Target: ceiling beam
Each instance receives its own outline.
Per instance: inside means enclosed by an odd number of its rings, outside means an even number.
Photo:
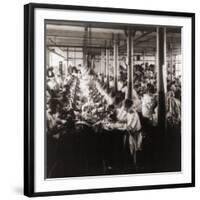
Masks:
[[[153,29],[153,30],[146,32],[145,32],[141,35],[135,38],[134,39],[135,42],[138,41],[138,40],[143,38],[152,33],[156,31],[156,30]]]
[[[45,46],[49,47],[53,47],[66,48],[82,48],[85,46],[83,45],[73,45],[69,44],[69,45],[55,44],[49,44]],[[107,48],[111,49],[114,47],[108,46],[88,46],[88,48],[99,48],[99,49],[103,48]]]
[[[140,41],[136,41],[135,44],[136,45],[146,42],[147,42],[157,37],[155,36],[151,36],[153,37],[150,37],[144,40]],[[155,40],[155,44],[156,46],[156,42]]]
[[[66,56],[64,56],[58,52],[54,49],[48,48],[49,51],[65,59],[66,59]]]

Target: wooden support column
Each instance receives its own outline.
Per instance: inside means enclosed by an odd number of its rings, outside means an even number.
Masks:
[[[46,68],[48,69],[50,66],[50,52],[48,48],[46,48]]]
[[[170,44],[170,74],[171,72],[170,77],[170,81],[172,81],[173,75],[173,51],[172,44]]]
[[[109,75],[110,77],[109,72],[109,59],[110,51],[107,47],[106,49],[106,81],[107,87],[108,89],[110,85],[109,82]]]
[[[66,50],[66,57],[65,61],[66,61],[64,65],[64,70],[65,78],[68,74],[68,70],[69,60],[68,56],[69,58],[68,47]]]
[[[86,66],[87,64],[87,52],[88,38],[88,28],[86,25],[85,30],[84,36],[83,47],[83,65]]]
[[[67,63],[67,69],[69,65],[69,51],[68,47],[66,52],[67,56],[66,54]]]
[[[128,30],[127,35],[127,56],[128,62],[127,77],[128,81],[127,90],[126,98],[131,99],[132,99],[133,87],[133,42],[132,31],[130,30]]]
[[[145,63],[145,50],[143,50],[143,63]]]
[[[118,41],[116,38],[114,41],[113,53],[114,51],[113,57],[114,57],[113,61],[114,71],[114,85],[115,91],[118,91]]]
[[[76,48],[74,48],[74,66],[76,66]]]
[[[91,69],[95,69],[95,54],[94,54],[92,55],[91,56]]]
[[[158,126],[162,132],[165,132],[165,126],[166,128],[165,122],[166,112],[165,99],[165,95],[164,80],[163,73],[164,67],[166,63],[166,28],[160,27],[158,27],[157,30],[157,57],[156,55],[157,63],[157,70],[158,68],[157,75],[157,79],[158,97]]]
[[[102,82],[104,82],[104,70],[105,66],[104,55],[104,50],[102,47],[101,52],[101,56],[100,69],[100,73],[102,78]]]
[[[59,63],[59,72],[62,79],[63,77],[63,62],[61,60]]]
[[[89,25],[88,32],[88,34],[87,39],[88,37],[87,42],[87,46],[88,44],[89,48],[87,48],[87,67],[91,67],[90,68],[92,67],[91,58],[92,58],[91,51],[91,40],[92,34],[91,25]]]

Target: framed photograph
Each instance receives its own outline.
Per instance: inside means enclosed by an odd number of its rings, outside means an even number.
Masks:
[[[195,97],[195,14],[191,13],[141,10],[114,8],[94,7],[46,4],[36,4],[32,3],[24,6],[24,194],[28,196],[38,196],[106,192],[167,188],[190,187],[195,186]]]

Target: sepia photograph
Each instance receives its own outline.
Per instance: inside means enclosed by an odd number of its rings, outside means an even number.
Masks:
[[[24,34],[24,114],[25,118],[24,145],[24,194],[28,196],[38,196],[109,192],[185,187],[193,187],[195,183],[195,104],[194,99],[195,81],[194,77],[195,73],[195,17],[194,13],[113,8],[47,4],[33,4],[25,5],[24,21],[25,25]]]
[[[46,157],[45,170],[46,178],[58,178],[82,176],[112,175],[144,173],[176,172],[181,171],[181,109],[182,63],[181,26],[161,26],[137,24],[127,24],[92,22],[82,22],[54,20],[45,20],[45,56],[46,60],[45,67],[45,81],[46,129],[45,138]]]

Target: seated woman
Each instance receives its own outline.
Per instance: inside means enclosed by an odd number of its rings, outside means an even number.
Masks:
[[[178,94],[175,90],[175,92],[172,90],[168,92],[167,97],[167,116],[166,116],[168,124],[171,128],[179,128],[181,123],[181,103],[179,99],[179,92]]]
[[[115,102],[115,99],[116,93],[114,89],[115,88],[111,88],[110,94],[108,94],[108,104],[111,105]]]
[[[143,136],[142,136],[140,119],[138,113],[134,110],[133,105],[133,101],[129,99],[127,99],[123,102],[123,106],[119,109],[118,110],[116,123],[109,123],[108,126],[113,129],[127,130],[127,133],[123,138],[124,148],[128,142],[128,147],[131,155],[133,159],[134,164],[136,164],[136,152],[139,150],[141,150]]]
[[[127,116],[127,122],[126,126],[128,133],[128,135],[125,135],[124,140],[124,145],[125,145],[127,140],[128,144],[131,156],[132,156],[133,162],[136,166],[137,162],[137,151],[141,150],[142,148],[143,135],[141,129],[142,128],[141,126],[140,119],[138,114],[132,106],[133,106],[133,102],[131,100],[127,99],[126,99],[124,105],[125,110],[127,113],[126,118]]]
[[[142,98],[142,113],[143,117],[147,124],[146,123],[147,127],[149,125],[153,125],[153,124],[155,109],[157,105],[157,101],[156,97],[157,98],[154,93],[155,93],[155,90],[153,85],[152,84],[148,84],[147,87],[147,93],[144,94]]]
[[[137,112],[141,112],[141,104],[142,104],[138,94],[136,90],[133,88],[132,92],[133,100],[133,105],[135,109]]]

